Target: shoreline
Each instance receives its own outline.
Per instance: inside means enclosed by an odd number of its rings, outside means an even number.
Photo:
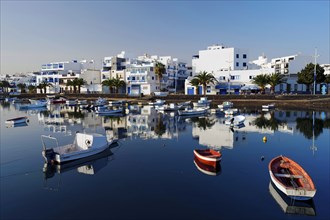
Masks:
[[[262,95],[258,94],[256,95],[206,95],[208,100],[212,100],[211,107],[215,107],[225,101],[229,101],[233,102],[235,107],[256,108],[261,108],[261,105],[275,103],[276,107],[291,110],[301,110],[330,111],[330,94],[324,95],[272,95],[264,94]],[[164,99],[168,103],[188,101],[196,102],[204,95],[184,95],[172,94],[165,97],[153,96],[138,96],[134,97],[123,94],[71,94],[62,94],[60,95],[68,99],[85,99],[89,101],[95,100],[100,97],[110,100],[124,100],[133,104],[146,104],[156,99]],[[37,99],[46,98],[47,95],[55,95],[53,94],[24,94],[17,95],[9,95],[13,97],[31,99]]]

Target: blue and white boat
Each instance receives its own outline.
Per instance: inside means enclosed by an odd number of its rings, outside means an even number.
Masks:
[[[208,100],[207,97],[201,97],[200,100],[196,101],[198,102],[193,102],[193,107],[208,107],[212,101],[213,100]]]

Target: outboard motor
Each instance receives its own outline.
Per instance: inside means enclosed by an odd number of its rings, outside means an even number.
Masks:
[[[42,154],[44,158],[46,163],[52,163],[50,162],[54,161],[55,157],[55,153],[53,149],[47,149],[43,151]]]

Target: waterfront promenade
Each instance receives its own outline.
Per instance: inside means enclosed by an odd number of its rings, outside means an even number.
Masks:
[[[295,95],[278,95],[258,94],[256,95],[207,95],[208,99],[213,101],[211,107],[215,107],[220,104],[224,101],[232,101],[236,107],[258,108],[266,104],[275,103],[277,107],[281,108],[290,109],[320,110],[330,110],[330,95],[309,95],[305,94]],[[105,98],[109,100],[125,100],[130,103],[135,104],[142,103],[140,104],[145,104],[158,98],[166,100],[168,103],[175,102],[191,101],[193,102],[198,100],[204,95],[186,95],[172,94],[165,97],[151,96],[130,96],[123,94],[77,94],[72,93],[68,94],[60,94],[68,99],[85,99],[90,101],[95,100],[99,97]],[[14,95],[18,98],[26,98],[35,99],[46,98],[46,94],[21,94],[19,95]]]

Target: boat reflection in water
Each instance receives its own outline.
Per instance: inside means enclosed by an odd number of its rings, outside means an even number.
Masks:
[[[270,193],[275,200],[280,206],[284,212],[284,213],[289,214],[294,214],[311,216],[315,216],[316,214],[315,207],[313,199],[305,201],[297,200],[295,200],[287,196],[276,188],[271,181],[269,184],[269,189]]]
[[[50,164],[45,163],[43,168],[44,176],[46,180],[53,177],[57,172],[59,174],[75,169],[80,173],[89,175],[93,175],[106,166],[111,159],[112,158],[108,158],[113,155],[113,154],[110,149],[110,148],[114,146],[111,145],[110,147],[100,153],[81,159],[75,160],[74,161],[61,164]]]
[[[221,167],[220,162],[217,162],[213,165],[209,165],[202,162],[195,156],[194,159],[194,163],[199,171],[200,171],[205,174],[209,175],[216,176],[221,174]]]

